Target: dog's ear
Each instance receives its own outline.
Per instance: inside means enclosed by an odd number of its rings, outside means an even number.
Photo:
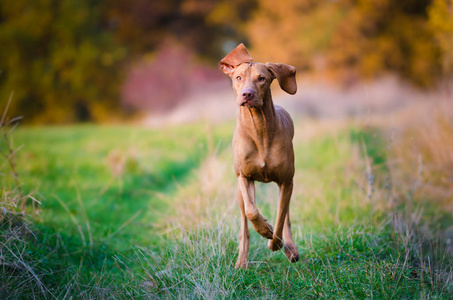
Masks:
[[[277,63],[265,63],[266,67],[273,75],[278,81],[281,88],[286,92],[292,95],[296,93],[297,89],[297,85],[295,77],[296,72],[296,68],[293,66]]]
[[[226,74],[230,76],[233,70],[239,65],[246,62],[250,62],[254,59],[252,59],[243,43],[239,44],[234,50],[224,57],[219,63],[219,65],[222,71]]]

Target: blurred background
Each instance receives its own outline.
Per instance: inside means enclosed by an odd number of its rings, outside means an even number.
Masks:
[[[453,9],[451,0],[324,0],[284,0],[277,3],[271,0],[242,1],[238,0],[171,0],[165,1],[127,0],[1,0],[0,8],[0,106],[4,108],[13,90],[14,94],[10,109],[10,116],[23,115],[25,123],[42,124],[59,124],[81,122],[114,122],[133,119],[145,120],[147,124],[161,123],[161,117],[173,114],[174,118],[191,119],[194,113],[209,115],[215,101],[232,102],[229,80],[217,68],[217,62],[238,44],[244,41],[255,61],[280,62],[296,66],[300,76],[298,97],[306,101],[294,109],[316,116],[338,112],[352,114],[359,110],[362,96],[355,92],[360,83],[367,82],[376,101],[387,108],[419,98],[430,98],[419,95],[448,88],[453,72]],[[325,105],[335,103],[340,105],[327,111]]]

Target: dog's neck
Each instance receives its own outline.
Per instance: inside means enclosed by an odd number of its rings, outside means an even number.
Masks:
[[[243,106],[240,107],[237,114],[237,125],[239,130],[249,136],[258,145],[266,148],[266,145],[272,142],[275,134],[276,125],[276,113],[270,90],[264,97],[263,102],[263,106],[259,108],[247,108]]]

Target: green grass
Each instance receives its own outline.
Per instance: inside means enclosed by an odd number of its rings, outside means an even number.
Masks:
[[[303,132],[317,123],[298,122],[295,137],[296,165],[295,187],[291,204],[291,213],[294,237],[300,252],[300,262],[293,264],[289,263],[282,252],[269,252],[266,241],[251,229],[250,266],[248,270],[234,270],[239,228],[239,213],[235,198],[236,190],[230,144],[234,123],[212,126],[198,124],[158,129],[148,129],[130,126],[84,126],[22,128],[14,132],[14,145],[24,145],[17,157],[18,171],[24,192],[33,194],[43,204],[29,226],[2,225],[1,231],[7,239],[0,245],[2,261],[0,296],[15,298],[160,298],[318,298],[353,299],[450,298],[453,292],[451,251],[446,234],[453,223],[440,207],[425,207],[426,199],[411,199],[409,210],[406,197],[391,200],[390,195],[398,188],[398,195],[410,192],[394,183],[389,186],[385,137],[378,130],[368,131],[350,128],[321,132],[314,137],[304,137]],[[257,184],[257,206],[266,218],[274,221],[278,192],[275,184]],[[5,176],[5,186],[13,182]]]
[[[384,236],[374,237],[364,234],[363,228],[338,229],[327,235],[308,234],[302,236],[301,261],[296,264],[289,263],[282,253],[272,253],[265,251],[264,244],[257,239],[252,239],[251,259],[252,263],[248,270],[235,271],[233,267],[236,256],[234,238],[236,233],[230,232],[220,224],[213,224],[215,228],[197,230],[184,238],[180,236],[163,251],[164,255],[148,249],[137,251],[133,259],[143,267],[141,278],[132,272],[137,282],[148,282],[147,289],[142,288],[142,292],[162,296],[169,296],[181,298],[214,298],[218,297],[245,298],[316,298],[320,297],[335,298],[379,298],[383,299],[421,296],[420,275],[415,267],[404,265],[402,252],[392,248],[392,241]],[[427,279],[425,284],[430,285]]]

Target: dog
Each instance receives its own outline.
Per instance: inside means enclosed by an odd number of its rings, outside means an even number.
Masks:
[[[262,236],[268,239],[268,248],[274,252],[284,247],[285,254],[292,263],[299,260],[299,252],[292,238],[289,206],[293,188],[294,166],[294,153],[292,141],[294,134],[294,126],[290,115],[282,108],[273,104],[270,87],[273,80],[277,79],[281,89],[292,95],[297,92],[296,73],[296,68],[285,64],[253,62],[244,44],[240,44],[219,62],[220,69],[231,78],[238,108],[237,115],[237,124],[233,138],[234,167],[237,178],[238,186],[237,199],[241,213],[241,225],[239,243],[239,253],[235,268],[247,268],[250,235],[247,220],[251,221],[256,231]],[[266,182],[275,182],[279,188],[279,198],[275,228],[270,225],[256,207],[254,181]]]

